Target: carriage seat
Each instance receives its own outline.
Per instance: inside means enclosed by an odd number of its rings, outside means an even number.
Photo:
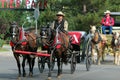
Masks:
[[[71,37],[70,36],[71,42],[71,44],[80,45],[82,38],[86,38],[85,37],[87,33],[84,31],[68,31],[68,33]]]

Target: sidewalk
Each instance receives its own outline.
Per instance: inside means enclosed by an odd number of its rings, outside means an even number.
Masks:
[[[0,51],[0,56],[13,56],[12,51],[10,45],[3,45],[3,47],[1,47],[7,51]]]

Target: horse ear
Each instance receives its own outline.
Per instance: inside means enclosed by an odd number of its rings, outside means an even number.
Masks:
[[[90,25],[90,28],[92,28],[92,25]]]
[[[116,32],[113,32],[114,35]]]

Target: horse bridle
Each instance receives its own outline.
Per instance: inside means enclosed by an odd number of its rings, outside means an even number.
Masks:
[[[99,32],[97,31],[95,31],[94,36],[91,37],[93,37],[92,40],[93,43],[98,44],[101,40],[102,42],[102,39]],[[98,41],[94,41],[93,39],[95,35],[95,33],[98,33]]]

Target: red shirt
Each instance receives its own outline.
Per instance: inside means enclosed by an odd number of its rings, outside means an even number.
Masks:
[[[114,19],[111,17],[106,17],[102,18],[102,19],[101,23],[105,26],[113,26],[114,24]]]

